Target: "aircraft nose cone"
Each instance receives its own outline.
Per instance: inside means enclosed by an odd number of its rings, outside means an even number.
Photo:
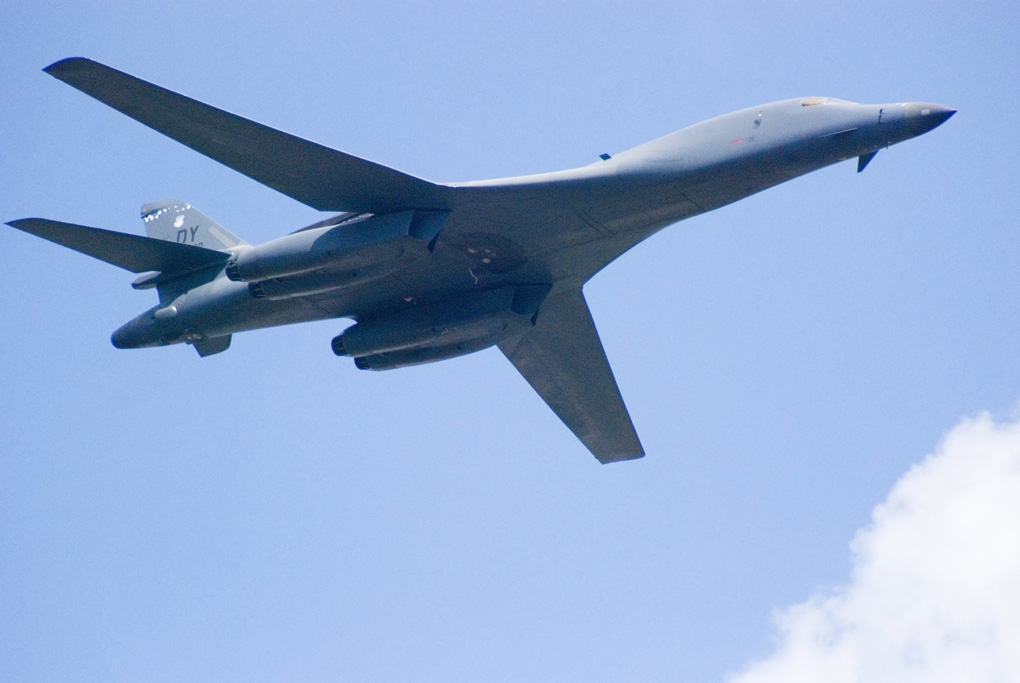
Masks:
[[[956,113],[957,110],[938,104],[920,102],[922,103],[912,103],[907,107],[906,118],[916,125],[924,132],[931,130],[943,123]]]

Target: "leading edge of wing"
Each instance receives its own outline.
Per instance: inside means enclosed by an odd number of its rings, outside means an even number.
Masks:
[[[224,111],[85,58],[73,57],[56,62],[45,68],[45,72],[153,129],[265,185],[318,210],[384,213],[411,208],[444,208],[446,188],[387,167],[292,135]]]
[[[641,458],[644,452],[616,382],[582,292],[578,289],[551,295],[541,306],[535,327],[521,336],[500,344],[499,348],[555,413],[601,463]]]

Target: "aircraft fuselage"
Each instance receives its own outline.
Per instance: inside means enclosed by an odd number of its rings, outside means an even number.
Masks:
[[[801,175],[850,158],[861,157],[923,133],[944,121],[954,110],[930,103],[863,105],[826,98],[798,98],[749,108],[695,124],[583,168],[529,176],[451,184],[449,219],[427,254],[423,245],[389,243],[390,258],[346,263],[323,261],[233,282],[225,272],[192,274],[180,285],[181,294],[165,299],[118,330],[112,337],[118,349],[172,344],[278,325],[342,317],[354,318],[481,289],[540,282],[585,281],[620,254],[667,225],[725,205]],[[478,204],[493,212],[514,211],[520,216],[516,234],[487,233],[485,216]],[[236,247],[239,256],[256,249],[268,250],[295,237],[291,234],[257,247]],[[261,282],[279,298],[256,298],[251,282]],[[472,226],[459,221],[458,208],[475,204]],[[550,213],[560,229],[547,231]],[[291,256],[296,263],[312,249]],[[542,217],[529,225],[529,214]]]

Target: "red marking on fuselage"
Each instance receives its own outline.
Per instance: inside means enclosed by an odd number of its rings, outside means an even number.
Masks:
[[[731,144],[737,144],[743,142],[744,139],[742,138],[738,138],[730,141]]]

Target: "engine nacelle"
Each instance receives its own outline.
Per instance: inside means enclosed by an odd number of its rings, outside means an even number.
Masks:
[[[348,271],[311,272],[283,278],[272,278],[248,283],[248,289],[251,296],[256,299],[281,300],[324,293],[362,285],[384,278],[402,269],[406,264],[407,258],[398,258],[386,262],[369,265]]]
[[[489,347],[502,340],[483,338],[446,346],[412,349],[388,353],[357,357],[354,360],[356,367],[362,370],[373,370],[377,371],[400,368],[443,360],[469,354]]]
[[[333,269],[354,269],[399,258],[409,248],[425,249],[437,235],[445,220],[448,212],[424,211],[404,211],[380,216],[364,214],[351,217],[337,225],[303,230],[257,246],[238,251],[226,264],[225,271],[228,278],[235,281],[252,282],[302,274],[325,267]]]
[[[527,330],[534,324],[539,305],[550,289],[547,285],[527,285],[474,292],[433,304],[421,305],[360,321],[332,340],[332,349],[338,355],[353,356],[360,360],[359,367],[381,369],[428,362],[480,350]]]

